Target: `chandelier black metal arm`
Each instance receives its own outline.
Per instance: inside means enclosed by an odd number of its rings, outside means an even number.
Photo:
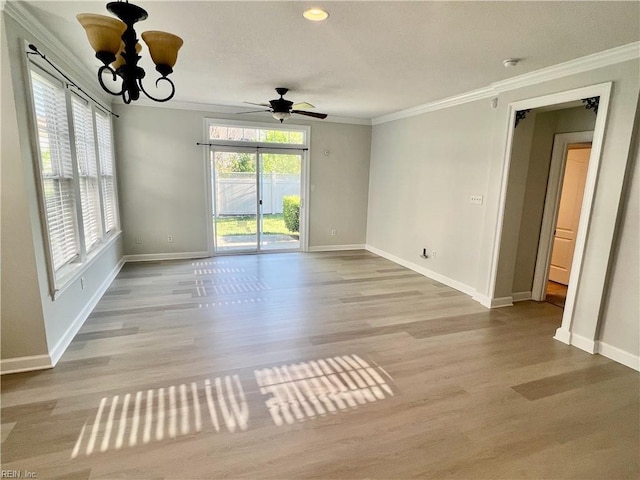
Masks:
[[[123,95],[124,91],[124,82],[122,88],[119,92],[115,92],[110,89],[103,81],[102,77],[104,72],[108,72],[112,74],[112,79],[115,83],[118,77],[115,71],[108,65],[103,65],[98,71],[98,79],[99,83],[103,89],[108,93],[112,95],[117,96]]]
[[[162,76],[156,79],[155,86],[158,87],[159,82],[164,81],[170,85],[171,89],[170,93],[164,98],[153,97],[144,87],[142,80],[145,76],[145,72],[139,68],[135,71],[133,75],[121,66],[117,71],[112,68],[108,65],[103,65],[98,71],[98,80],[102,88],[108,93],[115,96],[121,96],[125,104],[129,104],[132,101],[138,100],[142,91],[149,99],[158,102],[165,102],[170,100],[174,95],[176,90],[173,82],[166,76]],[[105,72],[111,75],[113,81],[117,81],[118,77],[122,78],[122,88],[116,92],[112,90],[104,83],[103,76]]]
[[[140,90],[149,98],[157,102],[165,102],[169,100],[174,97],[175,91],[175,86],[173,82],[167,76],[162,76],[155,80],[155,85],[157,88],[160,81],[164,81],[168,82],[171,87],[171,91],[167,97],[161,99],[154,97],[145,90],[140,78],[138,82]]]

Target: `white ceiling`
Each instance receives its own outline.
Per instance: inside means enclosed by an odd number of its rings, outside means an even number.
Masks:
[[[508,2],[346,1],[188,1],[134,0],[149,12],[149,18],[138,25],[137,31],[164,30],[180,35],[184,40],[172,78],[177,86],[176,101],[228,106],[242,106],[244,101],[263,102],[277,97],[273,89],[279,86],[290,87],[288,98],[296,102],[306,101],[315,105],[317,110],[335,116],[369,119],[486,86],[493,82],[640,40],[640,2],[541,2],[512,1]],[[95,71],[100,64],[94,57],[83,30],[74,18],[78,12],[107,13],[104,2],[70,1],[26,1],[26,8],[89,67]],[[302,17],[302,11],[311,6],[321,6],[330,12],[329,20],[313,24]],[[147,52],[143,49],[144,66],[148,73],[147,83],[155,77]],[[523,59],[516,68],[503,68],[502,61],[510,56]]]

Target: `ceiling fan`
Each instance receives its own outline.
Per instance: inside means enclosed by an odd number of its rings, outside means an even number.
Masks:
[[[289,89],[284,87],[280,87],[275,89],[280,96],[280,98],[268,101],[270,103],[263,103],[243,102],[248,104],[268,107],[268,109],[249,112],[240,112],[243,113],[270,112],[275,119],[280,120],[281,124],[286,119],[290,118],[292,113],[321,119],[325,119],[328,115],[323,113],[312,112],[304,110],[300,110],[300,108],[315,108],[314,106],[306,102],[293,104],[293,102],[283,98]]]

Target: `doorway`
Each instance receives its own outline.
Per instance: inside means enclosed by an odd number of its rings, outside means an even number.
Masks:
[[[234,147],[210,147],[210,167],[211,171],[214,254],[241,253],[256,253],[268,251],[293,251],[301,249],[300,228],[304,211],[300,208],[302,180],[303,152],[293,152],[275,148],[265,149]]]
[[[589,166],[593,136],[593,131],[558,134],[554,136],[551,160],[549,170],[534,276],[531,299],[538,301],[546,301],[560,307],[565,308],[574,261]]]
[[[564,166],[559,200],[556,210],[556,217],[551,249],[548,276],[545,293],[545,300],[564,309],[572,266],[584,192],[591,150],[591,142],[568,144],[563,160]]]

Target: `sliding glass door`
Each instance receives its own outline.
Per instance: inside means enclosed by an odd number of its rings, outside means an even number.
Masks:
[[[214,227],[216,252],[221,253],[239,251],[256,251],[258,246],[258,218],[259,214],[258,201],[258,185],[256,181],[257,159],[257,154],[243,150],[229,151],[212,150],[212,154]]]
[[[264,152],[259,153],[260,187],[260,222],[259,234],[261,250],[300,249],[300,205],[302,154],[280,153],[276,151]]]
[[[282,250],[299,250],[300,246],[302,153],[291,153],[276,149],[263,150],[228,147],[212,147],[211,153],[213,225],[216,253],[237,253]]]

